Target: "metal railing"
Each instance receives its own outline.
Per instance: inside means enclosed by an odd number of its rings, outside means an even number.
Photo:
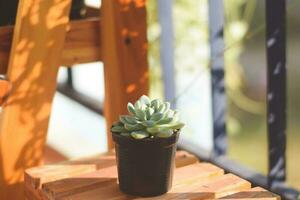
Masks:
[[[211,75],[213,130],[213,152],[208,152],[204,150],[199,146],[187,140],[183,140],[179,145],[180,148],[187,150],[197,155],[200,159],[209,161],[223,168],[228,172],[232,172],[250,181],[255,185],[261,186],[281,195],[283,199],[298,199],[299,191],[286,185],[286,116],[286,30],[286,0],[266,0],[266,41],[267,63],[267,108],[268,146],[269,160],[268,175],[266,176],[254,171],[231,160],[226,157],[227,145],[226,122],[226,113],[227,109],[226,96],[226,91],[224,79],[225,74],[224,65],[224,52],[227,49],[224,44],[224,11],[223,0],[210,0],[208,5],[209,7],[209,30],[211,55],[210,69]],[[103,109],[98,103],[75,90],[72,86],[72,72],[69,71],[67,82],[59,86],[58,90],[100,114],[103,114]],[[162,67],[172,68],[174,64],[167,59],[173,59],[173,52],[161,52],[162,62]],[[172,41],[166,36],[173,27],[162,29],[162,35],[169,40],[161,41],[161,50],[168,49],[173,46]],[[171,8],[163,8],[159,8],[161,25],[166,24],[172,24],[170,15],[164,16],[164,9],[170,11]],[[163,81],[167,84],[175,84],[173,78]],[[160,1],[159,6],[165,5],[171,6],[170,1],[166,0],[170,3]],[[166,95],[171,99],[174,95],[174,91]]]

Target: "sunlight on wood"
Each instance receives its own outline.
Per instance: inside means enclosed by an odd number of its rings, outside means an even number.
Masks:
[[[75,64],[91,62],[100,61],[102,58],[100,50],[101,46],[99,34],[100,35],[99,18],[92,18],[88,19],[80,20],[73,21],[69,23],[66,29],[68,30],[65,41],[63,51],[61,55],[61,60],[60,65],[65,66],[72,66]],[[5,74],[7,70],[8,60],[10,53],[11,44],[12,42],[13,26],[7,26],[3,27],[0,27],[0,74]],[[33,44],[27,44],[27,38],[22,38],[20,42],[17,47],[20,51],[28,45],[28,48],[31,48]],[[48,47],[53,47],[55,40],[49,39],[46,43]]]
[[[145,6],[137,8],[134,1],[122,0],[116,1],[104,0],[102,3],[102,32],[101,36],[103,43],[102,51],[104,66],[105,88],[105,116],[107,120],[107,127],[111,127],[112,123],[118,118],[119,114],[125,114],[127,111],[127,102],[133,102],[144,94],[148,94],[148,77],[144,74],[148,74],[147,51],[144,47],[147,42],[146,33],[147,28],[146,19],[146,11]],[[111,137],[109,128],[107,133],[109,148],[113,148]],[[141,80],[144,82],[139,81],[141,77],[145,77]],[[134,91],[133,85],[136,87]]]
[[[136,86],[135,84],[131,84],[127,86],[126,91],[127,93],[131,93],[135,91],[137,87]]]
[[[0,193],[1,199],[24,199],[23,176],[24,170],[29,167],[36,166],[42,163],[43,155],[52,99],[56,88],[56,78],[59,65],[59,61],[65,38],[67,21],[69,14],[71,0],[48,0],[50,1],[37,0],[33,1],[21,0],[19,5],[15,28],[14,29],[13,40],[8,68],[7,75],[13,86],[11,93],[3,110],[0,125],[0,149],[1,153],[0,162],[1,167],[0,178]],[[47,47],[47,41],[54,41],[51,49]],[[51,24],[50,29],[46,24]]]

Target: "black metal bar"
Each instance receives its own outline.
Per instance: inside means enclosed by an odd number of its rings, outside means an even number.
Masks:
[[[211,57],[211,64],[212,98],[212,104],[213,126],[213,154],[218,156],[226,154],[227,145],[226,126],[225,127],[226,119],[226,96],[225,92],[224,71],[224,58],[223,54],[224,46],[223,32],[224,26],[224,13],[223,0],[209,0],[209,21]]]
[[[67,68],[67,78],[66,82],[69,87],[73,89],[74,88],[73,83],[73,73],[72,68]]]
[[[266,40],[267,62],[267,108],[268,130],[269,165],[268,172],[268,183],[270,188],[275,189],[285,183],[286,175],[286,160],[285,156],[286,148],[286,0],[266,0]]]
[[[269,188],[268,181],[268,177],[244,166],[230,159],[225,156],[210,156],[210,152],[203,149],[197,144],[192,141],[182,138],[181,138],[178,145],[178,148],[189,152],[195,155],[202,161],[210,162],[220,167],[225,170],[225,172],[229,173],[233,173],[251,182],[253,187],[258,186],[265,188],[281,196],[281,199],[286,200],[296,200],[299,195],[299,191],[296,189],[288,186],[284,184],[279,185],[275,188]]]

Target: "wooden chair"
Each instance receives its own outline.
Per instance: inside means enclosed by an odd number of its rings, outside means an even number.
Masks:
[[[147,44],[146,37],[146,19],[145,0],[103,0],[101,10],[98,17],[69,22],[69,13],[71,0],[20,0],[17,13],[15,26],[0,27],[0,74],[5,74],[13,87],[1,114],[0,131],[0,199],[18,200],[24,198],[23,174],[25,169],[42,164],[44,148],[46,140],[48,124],[52,102],[56,89],[56,79],[59,66],[71,66],[75,64],[97,61],[103,61],[105,78],[105,115],[108,128],[119,114],[126,112],[126,105],[127,101],[133,101],[143,94],[147,94],[148,90]],[[113,149],[113,144],[108,134],[108,147]]]

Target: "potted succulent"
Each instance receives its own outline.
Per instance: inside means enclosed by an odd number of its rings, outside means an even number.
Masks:
[[[134,105],[129,102],[127,106],[129,114],[120,116],[118,121],[114,123],[111,129],[112,135],[116,145],[116,153],[118,169],[119,186],[121,191],[127,194],[141,196],[156,196],[167,192],[171,187],[173,174],[174,162],[177,141],[179,136],[180,129],[185,125],[178,120],[178,113],[170,108],[170,103],[161,101],[157,99],[151,100],[144,94],[140,99],[136,101]]]

